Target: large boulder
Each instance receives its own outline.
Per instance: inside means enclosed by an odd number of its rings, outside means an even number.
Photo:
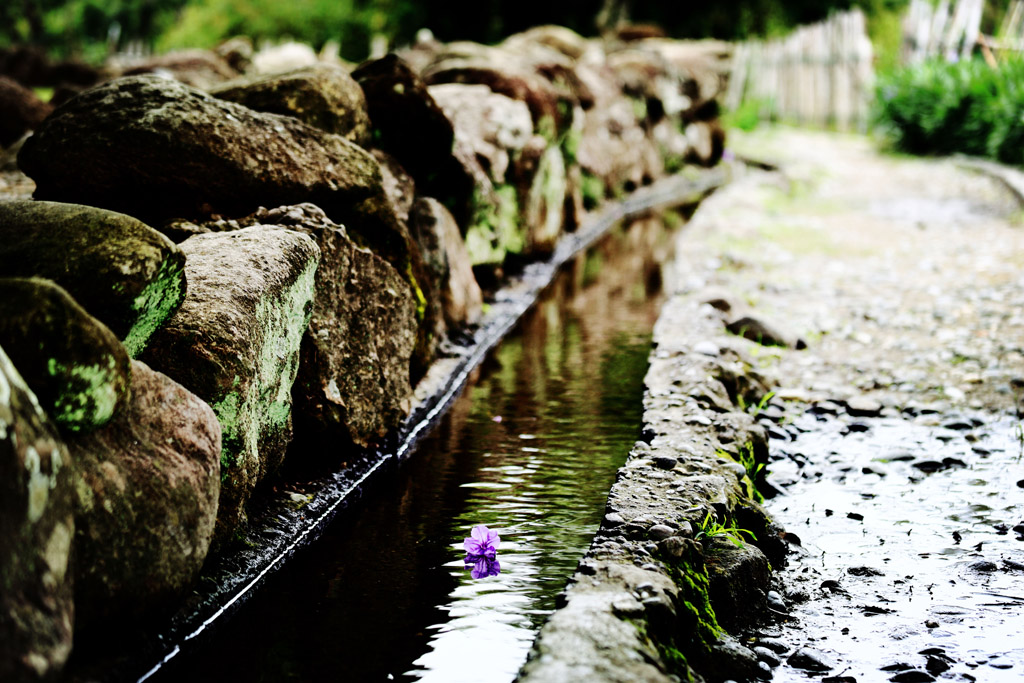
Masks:
[[[276,75],[249,77],[224,83],[211,89],[210,93],[222,99],[239,103],[257,111],[292,116],[310,125],[341,136],[352,142],[365,147],[370,140],[370,123],[363,91],[345,69],[339,65],[318,63],[312,66]]]
[[[365,63],[351,73],[364,90],[373,130],[373,144],[393,156],[414,179],[419,191],[439,198],[462,220],[467,220],[473,208],[473,198],[476,186],[472,169],[455,156],[452,149],[455,138],[452,123],[431,95],[422,79],[398,55],[390,54],[382,58]]]
[[[13,144],[29,131],[35,130],[52,111],[53,107],[43,101],[31,90],[9,78],[0,75],[0,148],[7,147]]]
[[[86,435],[69,437],[66,443],[75,463],[76,492],[75,567],[76,624],[80,627],[100,624],[102,619],[130,619],[167,606],[195,581],[209,548],[216,518],[220,481],[221,428],[211,407],[168,377],[135,360],[132,365],[131,399],[109,424]]]
[[[130,381],[130,362],[125,348],[108,328],[89,314],[62,289],[49,280],[34,278],[2,278],[0,282],[0,342],[50,417],[68,432],[86,432],[107,424],[128,396]]]
[[[316,129],[290,117],[257,112],[174,81],[147,76],[119,79],[87,91],[61,106],[27,142],[18,156],[22,170],[36,181],[35,198],[87,204],[127,213],[155,226],[167,218],[202,218],[213,214],[244,216],[263,206],[312,202],[324,209],[335,220],[357,224],[368,237],[386,241],[391,236],[375,234],[392,229],[374,206],[366,208],[363,203],[383,194],[379,169],[371,154],[341,137]]]
[[[477,323],[482,313],[482,293],[473,273],[471,259],[456,222],[449,211],[435,199],[425,197],[417,200],[410,214],[410,226],[424,255],[424,259],[436,283],[442,306],[444,321],[450,329]]]
[[[41,277],[51,279],[64,289],[91,314],[103,322],[120,338],[131,356],[138,356],[152,332],[180,305],[185,294],[184,255],[167,237],[128,215],[80,205],[35,201],[0,202],[0,272],[12,277]]]
[[[410,409],[410,364],[417,341],[417,302],[410,287],[391,265],[372,252],[354,245],[344,227],[334,224],[316,207],[308,204],[259,212],[252,218],[266,225],[278,225],[301,231],[316,240],[322,254],[315,280],[315,295],[311,320],[302,341],[300,369],[293,389],[296,438],[306,442],[352,443],[363,447],[378,441],[404,419]],[[319,452],[315,447],[300,451]]]
[[[245,507],[256,485],[281,464],[292,433],[291,388],[298,369],[300,341],[308,325],[314,298],[314,279],[320,253],[311,237],[289,230],[256,226],[231,232],[200,234],[186,240],[180,245],[185,255],[189,290],[181,307],[154,336],[141,357],[147,364],[171,377],[211,405],[222,427],[221,489],[215,542],[227,541],[246,519]]]
[[[523,102],[495,93],[485,86],[454,83],[431,86],[427,90],[453,123],[457,143],[465,145],[476,158],[484,160],[485,168],[493,182],[503,183],[513,154],[523,148],[530,139],[533,127],[529,109]]]
[[[572,61],[557,51],[535,44],[535,49],[544,51],[552,70],[542,70],[529,54],[501,47],[491,47],[469,42],[450,43],[436,61],[424,70],[423,77],[428,84],[459,83],[484,85],[494,92],[525,103],[530,109],[535,129],[554,141],[558,134],[564,131],[571,121],[571,110],[579,100],[562,78],[554,78],[556,67],[560,75],[572,74]]]
[[[567,196],[568,180],[563,154],[559,147],[547,145],[543,137],[535,136],[531,144],[526,146],[517,162],[514,175],[517,179],[522,214],[521,219],[526,231],[526,242],[525,253],[533,255],[551,254],[563,230],[565,201]]]
[[[0,348],[0,549],[0,680],[16,683],[55,679],[71,651],[74,610],[72,578],[69,568],[69,558],[74,532],[72,463],[52,424],[4,351]]]

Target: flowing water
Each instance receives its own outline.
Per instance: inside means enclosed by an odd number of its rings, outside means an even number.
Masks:
[[[660,305],[661,266],[669,257],[671,240],[661,219],[645,219],[617,231],[569,265],[512,334],[486,360],[432,434],[392,478],[376,488],[353,515],[341,519],[278,575],[174,677],[181,680],[312,681],[410,680],[468,682],[513,680],[537,633],[590,541],[602,516],[607,492],[639,431],[643,383],[652,330]],[[481,523],[500,534],[496,566],[475,579],[466,564],[462,540]]]

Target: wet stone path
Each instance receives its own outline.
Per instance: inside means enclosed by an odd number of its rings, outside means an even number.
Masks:
[[[1024,230],[1019,202],[998,182],[944,160],[918,160],[881,155],[867,139],[772,128],[732,139],[736,153],[778,163],[778,172],[750,171],[704,204],[678,242],[683,261],[692,268],[684,289],[729,312],[729,317],[764,321],[792,347],[766,346],[738,338],[757,371],[777,384],[774,397],[751,409],[769,434],[771,449],[766,508],[785,527],[791,553],[769,600],[775,619],[745,636],[780,681],[1014,681],[1024,679]]]

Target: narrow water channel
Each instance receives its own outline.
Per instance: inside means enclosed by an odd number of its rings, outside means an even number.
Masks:
[[[646,218],[616,231],[570,263],[508,338],[487,358],[440,424],[392,479],[380,483],[354,514],[343,517],[284,569],[174,677],[183,681],[315,681],[511,681],[521,667],[534,638],[591,539],[602,516],[607,492],[639,431],[643,383],[652,330],[660,308],[661,265],[669,260],[672,241],[662,218]],[[463,542],[475,525],[485,525],[499,534],[498,574],[474,579],[464,560]]]

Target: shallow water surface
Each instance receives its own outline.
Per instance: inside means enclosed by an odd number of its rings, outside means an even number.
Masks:
[[[660,220],[647,219],[617,232],[571,264],[519,326],[484,363],[442,422],[392,478],[381,483],[353,515],[345,516],[279,574],[177,676],[183,680],[316,681],[424,680],[429,681],[511,681],[523,663],[535,636],[590,541],[603,513],[607,492],[639,431],[642,390],[652,329],[659,309],[660,269],[671,242]],[[499,575],[474,580],[464,564],[463,539],[480,523],[500,533]]]

